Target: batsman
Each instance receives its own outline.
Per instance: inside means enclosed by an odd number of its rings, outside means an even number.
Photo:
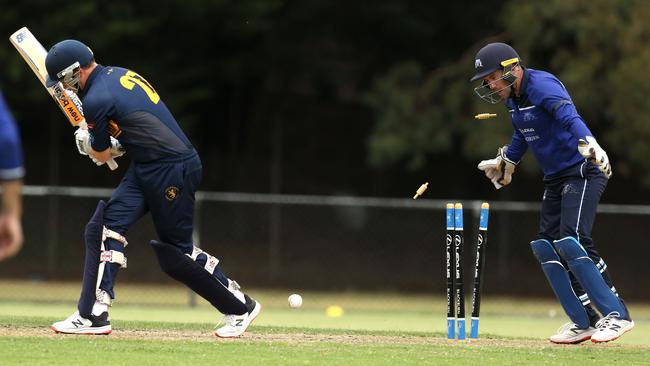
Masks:
[[[209,302],[224,315],[223,326],[214,331],[218,337],[236,337],[241,335],[260,312],[261,305],[240,290],[239,285],[224,274],[217,258],[196,247],[192,240],[195,193],[202,177],[202,165],[198,154],[152,85],[137,73],[128,69],[97,64],[90,48],[78,40],[64,40],[52,46],[46,55],[47,87],[61,82],[67,91],[77,93],[80,98],[88,128],[75,130],[75,141],[80,154],[86,155],[99,166],[127,152],[132,161],[120,183],[107,202],[100,201],[85,229],[85,259],[82,289],[76,312],[65,320],[54,323],[51,327],[56,333],[77,334],[109,334],[112,330],[107,311],[115,299],[114,287],[118,271],[127,265],[125,250],[127,245],[126,234],[131,226],[145,214],[150,211],[158,238],[150,243],[164,273],[186,285]]]
[[[495,159],[481,161],[478,166],[498,190],[511,183],[516,167],[527,150],[531,150],[544,175],[544,185],[538,238],[530,243],[533,252],[539,261],[550,285],[570,320],[549,338],[553,343],[579,343],[590,339],[593,343],[613,341],[635,326],[627,308],[614,287],[605,261],[601,258],[591,238],[591,233],[599,201],[612,174],[611,166],[607,155],[578,113],[566,89],[559,79],[550,73],[525,67],[516,51],[509,45],[502,43],[490,43],[478,51],[475,58],[475,74],[470,81],[482,81],[474,90],[479,97],[493,105],[503,101],[509,112],[514,130],[509,144],[498,149]]]

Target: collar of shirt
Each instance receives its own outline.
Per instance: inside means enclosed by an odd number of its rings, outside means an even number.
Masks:
[[[85,95],[86,93],[90,88],[95,78],[103,71],[105,67],[99,64],[98,63],[96,67],[95,68],[91,73],[87,79],[85,84],[83,90],[80,90],[78,94],[79,94],[80,97]]]
[[[526,67],[521,66],[523,70],[523,74],[522,79],[520,86],[520,95],[508,98],[506,104],[509,109],[513,109],[515,107],[521,107],[525,104],[528,99],[528,96],[526,92],[527,87],[530,76],[530,72]]]

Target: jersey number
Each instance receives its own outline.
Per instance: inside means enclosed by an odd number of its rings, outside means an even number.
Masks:
[[[160,97],[151,85],[142,77],[136,73],[132,71],[127,71],[126,74],[120,77],[120,82],[123,87],[129,90],[132,90],[136,84],[145,92],[153,103],[156,104],[160,101]]]

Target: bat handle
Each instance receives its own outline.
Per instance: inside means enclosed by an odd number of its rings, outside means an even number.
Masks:
[[[112,170],[116,170],[118,168],[118,164],[116,162],[113,158],[111,158],[106,162],[111,171]]]

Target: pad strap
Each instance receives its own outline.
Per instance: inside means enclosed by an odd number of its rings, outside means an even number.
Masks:
[[[121,268],[127,268],[127,259],[125,255],[121,252],[113,250],[105,250],[101,252],[100,258],[100,262],[109,263],[115,263],[120,264]]]
[[[96,300],[101,303],[105,304],[109,306],[112,306],[113,302],[113,300],[107,292],[101,289],[97,289],[96,294]]]
[[[104,226],[103,228],[102,237],[102,244],[107,238],[111,238],[116,240],[122,244],[125,248],[128,244],[128,243],[125,237],[118,233],[109,229]]]
[[[191,254],[186,254],[196,262],[198,256],[203,253],[207,256],[206,262],[204,266],[204,269],[211,274],[214,274],[214,272],[219,262],[218,258],[215,257],[195,246],[193,246],[193,250]]]

